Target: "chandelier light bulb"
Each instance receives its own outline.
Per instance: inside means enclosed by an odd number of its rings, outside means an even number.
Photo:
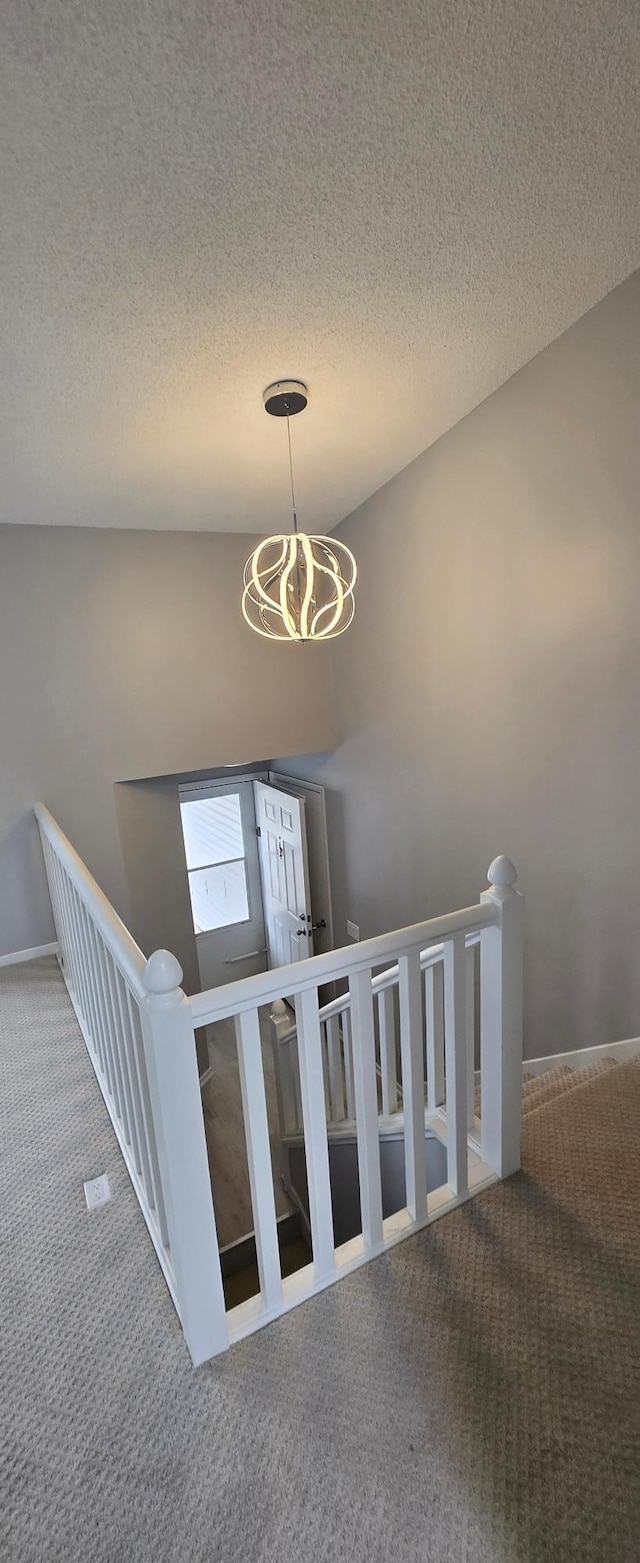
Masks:
[[[273,416],[286,417],[289,453],[293,525],[292,532],[270,536],[258,544],[245,565],[242,610],[248,626],[266,638],[283,641],[296,640],[301,642],[332,639],[343,633],[351,624],[355,610],[354,590],[357,574],[356,562],[350,548],[333,537],[305,534],[297,529],[289,418],[307,405],[307,389],[301,381],[280,381],[267,388],[263,395],[266,410]]]

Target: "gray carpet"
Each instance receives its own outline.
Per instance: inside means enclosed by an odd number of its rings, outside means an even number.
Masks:
[[[3,1221],[1,1551],[4,1563],[114,1563],[165,1559],[175,1563],[320,1563],[323,1559],[448,1563],[630,1563],[640,1556],[640,1246],[638,1241],[640,1068],[623,1065],[531,1115],[525,1131],[525,1171],[194,1373],[60,980],[51,960],[0,972],[3,1067],[0,1189]],[[114,1203],[90,1217],[84,1209],[82,1181],[106,1169],[115,1187]]]

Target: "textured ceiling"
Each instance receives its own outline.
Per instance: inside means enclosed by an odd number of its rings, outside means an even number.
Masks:
[[[0,108],[4,171],[2,477],[1,519],[14,522],[264,531],[287,520],[285,430],[262,412],[261,388],[280,374],[309,380],[310,408],[294,425],[301,523],[329,527],[461,417],[639,264],[639,17],[635,0],[292,0],[2,0]]]

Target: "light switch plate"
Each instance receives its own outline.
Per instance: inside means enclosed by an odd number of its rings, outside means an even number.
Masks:
[[[360,941],[360,930],[358,925],[347,919],[347,933],[350,938],[355,941]]]

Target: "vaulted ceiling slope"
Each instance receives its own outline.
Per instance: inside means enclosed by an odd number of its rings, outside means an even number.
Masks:
[[[451,426],[639,265],[639,28],[638,0],[363,0],[20,0],[3,0],[0,87],[4,230],[1,520],[26,523],[264,531],[288,522],[284,428],[262,412],[261,389],[278,375],[300,375],[312,389],[309,409],[295,426],[300,515],[306,527],[329,527]]]

